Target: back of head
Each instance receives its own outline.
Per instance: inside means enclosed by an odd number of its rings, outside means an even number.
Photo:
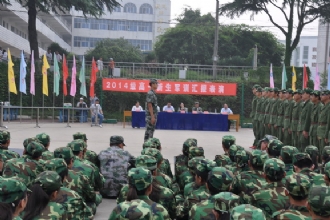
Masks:
[[[157,138],[150,138],[149,140],[152,144],[152,148],[156,148],[156,149],[160,150],[161,146],[161,143],[159,139]]]
[[[136,160],[135,164],[136,168],[142,167],[141,168],[147,169],[151,171],[156,170],[157,166],[157,161],[154,157],[147,155],[140,155],[142,156],[138,156],[136,159]]]
[[[43,146],[47,146],[48,145],[50,141],[50,137],[49,135],[45,133],[41,133],[41,134],[36,135],[36,137]]]
[[[262,169],[264,165],[265,161],[269,159],[269,157],[267,153],[260,150],[255,150],[251,152],[250,159],[250,163],[254,169],[262,170]]]
[[[118,146],[120,144],[124,144],[125,147],[124,140],[124,138],[122,136],[114,135],[110,137],[110,146]]]
[[[325,164],[324,169],[324,173],[329,180],[330,182],[330,162],[329,162]]]
[[[27,147],[26,152],[26,153],[34,159],[36,159],[40,157],[45,150],[44,146],[41,143],[37,142],[30,142]]]
[[[55,149],[54,153],[54,157],[57,158],[61,158],[65,160],[69,160],[74,157],[72,150],[70,147],[61,147],[56,149]]]
[[[277,139],[274,139],[270,141],[268,145],[268,153],[270,157],[278,158],[280,155],[281,150],[284,145],[281,141]]]
[[[264,165],[264,174],[266,175],[267,179],[271,181],[272,182],[277,182],[282,180],[284,176],[285,172],[285,165],[283,161],[276,158],[271,158],[267,160],[266,161]]]
[[[302,174],[296,173],[293,174],[288,176],[285,179],[286,188],[291,196],[293,198],[296,200],[303,200],[307,198],[308,196],[309,191],[312,185],[308,177]]]
[[[240,202],[240,197],[230,192],[222,192],[214,196],[214,209],[219,212],[223,214],[226,214],[231,212],[233,208],[239,206]]]
[[[66,175],[68,174],[68,170],[67,165],[64,159],[60,158],[54,158],[56,159],[49,160],[45,162],[45,166],[46,170],[50,171],[54,171],[61,176],[62,180],[63,180]]]
[[[231,145],[235,144],[236,140],[236,138],[234,136],[230,135],[227,135],[223,136],[222,140],[222,144],[225,149],[229,149]]]
[[[184,155],[188,156],[189,152],[189,148],[192,147],[197,147],[197,140],[193,138],[189,138],[183,143],[183,147],[182,151]]]
[[[88,150],[85,152],[84,159],[86,159],[94,164],[99,167],[100,166],[100,162],[98,156],[96,152],[89,150]]]
[[[80,141],[79,140],[79,139],[75,140],[74,140],[69,143],[68,143],[67,147],[71,148],[72,151],[75,155],[78,151],[78,153],[84,150],[84,144]]]
[[[9,141],[10,139],[10,132],[5,130],[0,130],[0,146],[1,148],[1,144],[6,144],[8,140]]]
[[[35,138],[37,137],[31,137],[33,138],[28,138],[23,141],[23,145],[24,149],[26,149],[29,143],[34,142],[40,142],[39,139]]]
[[[204,151],[203,147],[190,147],[189,150],[188,158],[191,159],[195,157],[204,157]]]
[[[119,204],[118,207],[120,207],[121,212],[118,213],[115,217],[115,219],[126,220],[152,220],[153,218],[153,214],[150,206],[145,202],[141,200],[136,199],[136,200],[129,201],[125,201],[125,202]]]
[[[208,174],[208,178],[207,183],[210,190],[211,187],[210,193],[213,195],[218,193],[223,192],[229,191],[229,188],[233,180],[233,173],[225,168],[223,167],[214,167]]]
[[[305,148],[305,153],[309,154],[310,158],[311,158],[314,165],[314,168],[317,169],[318,169],[318,160],[320,157],[319,153],[319,149],[316,146],[310,145]]]
[[[229,155],[230,159],[234,162],[235,160],[236,152],[239,150],[244,150],[244,148],[238,145],[233,144],[233,145],[230,146],[229,151]]]
[[[330,187],[328,186],[315,186],[310,189],[308,197],[308,203],[311,209],[317,216],[324,217],[330,217]]]
[[[206,182],[208,177],[208,172],[212,170],[215,166],[216,168],[216,164],[215,162],[208,159],[201,159],[196,166],[195,171],[196,175],[201,177],[204,182]]]
[[[307,168],[311,168],[313,164],[313,163],[312,159],[311,159],[309,154],[305,153],[296,153],[294,154],[293,155],[293,165],[299,168],[300,169]]]
[[[266,218],[262,210],[251,205],[247,204],[243,204],[243,205],[236,206],[236,207],[232,209],[231,214],[231,220],[240,220],[245,219],[262,220],[266,220]]]
[[[86,134],[81,132],[76,132],[78,133],[73,134],[73,140],[80,139],[84,140],[84,141],[88,140]]]
[[[297,148],[292,146],[283,146],[281,149],[280,155],[282,159],[285,164],[292,164],[293,162],[293,154],[297,153],[299,152]]]
[[[157,163],[160,163],[163,159],[163,157],[160,151],[154,148],[146,148],[142,150],[141,155],[148,155],[154,157],[157,161]]]
[[[236,153],[235,157],[235,161],[238,167],[244,167],[248,165],[248,162],[250,157],[250,153],[244,150],[238,150]]]
[[[329,162],[330,158],[330,146],[325,146],[322,153],[322,160],[326,162]]]

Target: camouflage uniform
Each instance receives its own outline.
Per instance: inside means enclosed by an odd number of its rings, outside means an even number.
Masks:
[[[330,160],[330,146],[325,146],[322,153],[322,162],[321,173],[324,174],[324,168],[325,164],[329,162]]]
[[[220,191],[220,192],[224,192],[228,191],[231,183],[232,183],[233,179],[233,174],[229,171],[223,167],[215,167],[210,171],[207,184],[209,184]],[[215,195],[211,195],[208,199],[196,204],[191,207],[189,214],[189,219],[202,220],[213,219],[213,213],[212,211],[214,207],[215,203]]]
[[[42,154],[42,159],[45,160],[49,160],[54,158],[54,157],[53,153],[48,150],[49,145],[50,141],[50,137],[49,135],[45,133],[41,133],[41,134],[36,135],[36,137],[39,141],[45,148],[45,150]]]
[[[323,106],[322,102],[320,102],[316,104],[313,104],[313,108],[311,112],[311,124],[309,132],[310,144],[311,145],[316,146],[318,149],[319,147],[319,142],[317,136],[318,119],[322,108],[323,108],[324,104]],[[313,95],[316,96],[320,97],[321,92],[316,90],[314,92],[313,90]]]
[[[330,187],[326,186],[315,186],[317,187],[312,187],[309,192],[308,199],[308,204],[313,212],[318,216],[325,218],[329,218],[330,216],[330,199],[329,201],[330,195]]]
[[[283,135],[283,143],[286,145],[293,145],[292,140],[292,136],[289,132],[290,129],[291,131],[291,124],[292,110],[295,102],[293,99],[289,100],[288,99],[283,102],[284,114],[284,119],[283,126],[284,130]],[[293,92],[293,90],[288,88],[287,93],[292,94]]]
[[[304,175],[300,174],[293,174],[293,175],[286,177],[285,180],[286,184],[285,185],[290,195],[298,197],[302,197],[304,198],[308,196],[308,193],[312,185],[308,178]],[[287,210],[283,210],[275,212],[272,217],[275,219],[281,219],[304,220],[311,219],[311,215],[309,214],[308,210],[305,206],[301,206],[291,205],[290,206]]]
[[[102,194],[109,197],[116,197],[120,191],[121,187],[125,184],[127,184],[127,178],[129,163],[135,158],[129,153],[116,145],[123,143],[125,146],[123,137],[119,136],[111,136],[110,141],[110,147],[106,150],[101,151],[99,155],[99,159],[101,164],[100,168],[103,175],[105,179],[105,183],[104,187],[101,191]]]
[[[262,210],[258,208],[248,204],[244,204],[242,205],[234,207],[230,213],[231,215],[231,220],[246,220],[250,219],[257,220],[266,220],[266,218]]]
[[[327,147],[327,143],[325,143],[325,139],[329,139],[330,123],[330,114],[329,116],[330,108],[330,102],[329,102],[322,107],[319,114],[318,120],[317,135],[319,143],[319,151],[321,156],[323,150],[326,145]],[[330,91],[324,91],[323,90],[322,95],[329,95],[330,93]]]
[[[319,155],[319,149],[315,146],[310,145],[306,147],[305,152],[305,153],[309,154],[310,157],[314,165],[314,169],[313,172],[317,173],[321,173],[321,170],[322,164],[319,164],[318,162],[321,157],[321,155]]]
[[[262,209],[265,213],[267,218],[270,218],[274,212],[284,209],[289,200],[285,193],[286,189],[284,185],[281,181],[285,173],[285,165],[280,159],[271,158],[266,161],[264,165],[264,172],[267,178],[271,178],[277,180],[277,182],[273,182],[269,183],[261,189],[254,192],[251,199],[251,204]]]
[[[294,154],[299,152],[297,148],[292,146],[286,146],[282,147],[280,154],[282,161],[292,161],[289,163],[285,163],[285,168],[286,176],[289,176],[293,174],[294,173],[293,166],[293,156]]]
[[[184,187],[184,197],[188,196],[192,191],[197,189],[198,187],[195,183],[195,169],[198,163],[203,159],[205,158],[201,157],[195,157],[188,161],[189,174],[191,175],[185,174],[187,171],[180,175],[183,177],[179,179],[183,181],[182,184]]]
[[[14,158],[20,158],[20,155],[16,152],[12,151],[8,149],[8,146],[6,147],[1,144],[1,143],[6,142],[10,140],[10,133],[11,132],[7,131],[0,130],[0,155],[1,154],[6,156],[8,160]]]
[[[302,105],[302,101],[298,101],[300,102],[295,102],[292,108],[291,122],[291,126],[290,130],[292,131],[292,145],[298,147],[299,141],[298,142],[299,137],[297,131],[298,133],[299,117],[300,113],[301,115]],[[302,94],[302,92],[300,89],[296,89],[298,90],[294,91],[294,94]]]
[[[236,138],[234,136],[230,135],[226,135],[222,137],[222,146],[223,150],[225,150],[229,149],[231,145],[235,144]],[[223,164],[226,160],[227,157],[228,159],[228,154],[226,151],[225,154],[221,155],[216,155],[214,160],[217,164],[219,166],[224,166]],[[231,163],[230,161],[229,163]]]
[[[269,155],[270,158],[278,158],[280,155],[281,149],[283,148],[284,144],[280,141],[277,139],[272,139],[274,140],[270,140],[269,145],[268,143],[267,151]]]
[[[215,210],[222,213],[231,212],[234,207],[239,206],[240,203],[239,196],[236,195],[230,192],[222,192],[220,193],[215,195],[214,198],[214,210]],[[213,219],[212,217],[211,219]]]
[[[249,171],[241,172],[241,173],[237,175],[235,175],[231,188],[231,192],[232,192],[240,196],[240,202],[243,204],[247,204],[251,202],[251,198],[252,192],[253,192],[260,189],[267,184],[267,183],[263,175],[263,172],[258,170],[253,170]],[[259,150],[255,150],[251,152],[250,163],[252,166],[262,168],[266,160],[269,159],[268,154]]]
[[[157,108],[157,104],[158,106],[157,100],[156,91],[155,91],[151,89],[147,94],[146,99],[146,104],[145,108],[146,116],[145,120],[146,122],[146,129],[144,139],[144,141],[146,141],[150,138],[152,138],[154,133],[157,121],[157,113],[158,115]],[[151,115],[149,111],[148,104],[148,103],[152,103],[153,115],[155,119],[155,123],[153,124],[151,124]],[[151,79],[150,82],[150,84],[158,84],[157,80],[155,79]]]
[[[330,179],[330,162],[329,162],[325,164],[324,169],[324,175],[327,179],[328,183],[327,184],[329,187]]]
[[[137,199],[138,200],[126,201],[121,203],[114,208],[109,217],[109,220],[119,220],[117,219],[128,220],[134,219],[143,220],[149,220],[153,219],[153,213],[150,206],[145,202]]]
[[[238,150],[235,155],[235,159],[236,167],[229,167],[229,170],[234,174],[236,175],[242,172],[249,171],[250,169],[248,165],[248,164],[250,153],[244,150]]]

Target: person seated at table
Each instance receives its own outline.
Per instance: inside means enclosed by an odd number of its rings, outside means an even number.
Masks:
[[[199,102],[195,102],[195,105],[192,109],[193,113],[195,111],[199,113],[203,112],[202,111],[202,109],[203,108],[199,107]]]
[[[99,120],[99,127],[102,127],[103,117],[104,119],[102,108],[99,103],[99,99],[95,99],[95,104],[92,104],[90,108],[91,110],[92,120],[92,124],[95,124],[95,117],[97,116]]]
[[[87,108],[87,105],[84,101],[82,97],[81,97],[79,101],[76,106],[78,108]],[[76,110],[76,121],[79,121],[79,119],[82,115],[80,114],[84,114],[82,110],[78,110],[77,112]]]
[[[174,112],[175,111],[173,105],[172,107],[171,102],[168,102],[167,105],[166,105],[163,107],[163,111],[169,112],[167,111]]]
[[[143,108],[141,107],[139,102],[137,101],[135,105],[133,106],[131,111],[143,111]]]
[[[179,112],[183,111],[188,112],[188,110],[189,109],[185,108],[184,103],[181,103],[178,109],[178,113]]]
[[[227,104],[224,104],[223,108],[221,110],[221,114],[229,115],[234,113],[232,111],[230,108],[229,109]],[[231,122],[232,121],[228,120],[228,132],[230,130]]]

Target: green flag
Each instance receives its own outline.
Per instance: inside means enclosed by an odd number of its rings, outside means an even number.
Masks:
[[[56,95],[57,97],[59,94],[59,86],[60,76],[60,72],[58,63],[56,54],[54,53],[54,80],[54,84],[53,91]]]
[[[287,77],[285,63],[283,63],[282,78],[282,89],[286,89]]]
[[[82,66],[80,70],[79,79],[81,83],[80,92],[81,95],[87,97],[86,87],[85,74],[85,60],[83,55],[83,57]]]

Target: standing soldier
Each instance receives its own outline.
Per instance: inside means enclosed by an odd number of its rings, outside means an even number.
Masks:
[[[296,89],[298,90],[294,91],[294,100],[295,102],[292,108],[291,123],[292,138],[292,142],[293,146],[298,146],[298,138],[297,131],[299,120],[299,116],[301,112],[301,96],[302,92],[300,89]]]
[[[279,91],[281,92],[280,93],[277,108],[277,120],[275,123],[276,127],[276,131],[278,139],[282,141],[283,143],[283,132],[282,128],[284,127],[284,103],[286,100],[286,93],[287,93],[286,89],[283,89]]]
[[[257,92],[257,88],[260,87],[258,84],[255,84],[252,88],[252,92],[254,96],[252,102],[252,107],[250,115],[250,117],[253,121],[253,131],[255,139],[253,144],[254,146],[257,140],[258,142],[257,135],[257,123],[255,123],[254,118],[256,114],[257,98],[258,100]]]
[[[255,127],[255,138],[253,146],[255,146],[256,148],[258,140],[260,140],[261,139],[260,134],[260,125],[258,119],[261,102],[262,96],[262,88],[260,87],[258,87],[256,93],[257,98],[256,101],[257,104],[256,105],[255,113],[253,119],[253,127]]]
[[[144,142],[153,137],[153,133],[154,133],[157,120],[157,101],[156,92],[158,85],[158,83],[156,79],[151,79],[149,83],[150,89],[151,90],[147,93],[146,100],[146,108],[145,106],[146,114],[146,129],[144,138]]]
[[[320,154],[318,155],[322,155],[323,150],[325,146],[329,143],[329,138],[330,116],[329,111],[330,113],[330,99],[329,94],[330,96],[330,91],[328,90],[324,91],[323,91],[321,96],[321,100],[324,104],[325,105],[321,108],[318,120],[317,135],[317,136],[319,143],[319,150]]]
[[[278,88],[275,87],[274,90],[273,98],[273,102],[272,106],[270,110],[270,123],[271,135],[278,137],[277,134],[276,130],[277,114],[277,110],[279,103],[279,101],[282,101],[279,98],[279,92]]]
[[[274,91],[273,88],[269,88],[268,90],[268,94],[266,98],[265,105],[265,112],[264,110],[265,117],[264,121],[265,127],[265,135],[269,135],[271,134],[270,129],[270,124],[269,126],[270,118],[270,111],[272,104],[272,99]]]
[[[283,105],[284,111],[284,121],[282,130],[283,132],[283,143],[286,145],[293,145],[292,141],[291,130],[291,123],[292,109],[295,102],[294,103],[293,96],[293,91],[292,89],[288,89],[286,95],[286,99],[284,102],[284,107]]]
[[[302,101],[303,99],[302,107],[301,112],[300,110],[298,129],[297,136],[298,134],[298,146],[295,146],[302,152],[304,152],[305,148],[309,145],[309,131],[311,123],[311,119],[310,115],[313,108],[313,104],[310,100],[310,95],[312,92],[312,90],[308,88],[303,89]]]
[[[260,139],[265,136],[265,127],[264,123],[265,115],[265,106],[268,92],[268,88],[266,86],[263,90],[262,88],[262,97],[259,101],[258,109],[258,113],[259,129],[260,129],[259,132],[258,130]]]
[[[319,143],[317,137],[318,118],[322,107],[324,106],[320,100],[321,100],[321,92],[317,90],[314,90],[311,96],[311,102],[314,104],[313,107],[311,114],[311,124],[309,132],[310,140],[310,145],[317,146],[315,147],[319,148]]]

